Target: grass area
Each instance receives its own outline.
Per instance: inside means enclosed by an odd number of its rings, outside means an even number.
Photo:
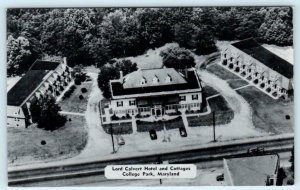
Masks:
[[[86,111],[89,95],[92,89],[92,83],[90,82],[86,83],[82,83],[81,85],[76,85],[75,84],[76,88],[74,91],[70,96],[71,97],[65,98],[66,99],[60,101],[59,104],[61,107],[62,111],[72,112],[83,113]],[[86,88],[87,90],[87,92],[86,93],[82,93],[81,90],[82,88]],[[78,98],[81,94],[83,97],[83,99]]]
[[[111,134],[111,125],[112,125],[113,132],[113,134],[131,134],[133,133],[132,124],[131,122],[122,122],[124,123],[119,123],[107,124],[103,124],[102,126],[105,132],[109,134]]]
[[[203,90],[205,93],[206,97],[209,97],[220,93],[213,88],[209,86],[205,85],[204,87],[203,85]]]
[[[85,118],[81,116],[68,116],[68,120],[64,126],[56,130],[52,131],[48,131],[31,126],[27,128],[8,128],[7,138],[8,140],[8,160],[9,164],[20,165],[18,164],[33,163],[36,161],[52,161],[65,158],[72,157],[80,153],[80,152],[85,146],[87,142],[88,134],[84,126],[85,124]],[[41,142],[43,140],[47,143],[43,146]]]
[[[136,123],[137,127],[137,131],[140,132],[147,132],[151,130],[152,129],[156,129],[154,130],[159,131],[163,130],[163,125],[162,121],[153,122],[149,122],[137,120]]]
[[[208,102],[210,106],[212,111],[210,114],[201,116],[195,116],[187,117],[188,122],[190,127],[208,126],[212,126],[213,124],[213,110],[215,113],[215,124],[218,125],[226,124],[230,122],[233,119],[234,115],[233,111],[228,105],[225,99],[221,96],[217,96],[208,100]]]
[[[232,89],[234,89],[250,84],[248,82],[242,79],[239,79],[235,80],[228,80],[227,82]]]
[[[169,120],[165,122],[165,126],[167,130],[172,129],[176,129],[182,127],[184,127],[184,124],[181,116],[174,119],[170,120]]]
[[[159,131],[163,130],[164,123],[167,130],[172,129],[181,128],[179,127],[184,127],[184,124],[181,116],[178,117],[174,119],[165,121],[149,122],[137,120],[136,122],[137,126],[137,131],[140,132],[147,132],[151,130],[152,129],[156,129],[154,130]]]
[[[207,67],[207,71],[208,71],[214,74],[220,78],[224,80],[233,79],[240,79],[239,77],[227,70],[218,64],[211,64]]]
[[[251,106],[253,110],[253,122],[254,126],[267,132],[270,132],[278,134],[279,133],[294,132],[294,102],[293,97],[287,100],[281,98],[277,100],[273,99],[256,88],[257,87],[250,86],[249,87],[236,91],[241,95],[248,101]],[[286,119],[286,115],[290,115],[290,119]]]

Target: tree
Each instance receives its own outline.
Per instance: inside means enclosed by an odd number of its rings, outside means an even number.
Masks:
[[[115,61],[117,60],[112,60],[110,64],[108,63],[101,67],[99,72],[97,82],[98,80],[98,86],[101,90],[103,92],[103,96],[106,98],[110,98],[111,96],[109,81],[115,79],[119,79],[120,77],[120,71],[122,71],[124,75],[125,75],[134,71],[137,70],[137,66],[136,63],[133,63],[129,60],[121,60]]]
[[[21,36],[16,39],[12,36],[11,35],[8,37],[7,44],[7,75],[9,76],[17,74],[20,74],[27,70],[30,66],[32,60],[31,53],[30,49],[31,49],[29,41],[25,37],[21,37]]]
[[[293,36],[292,9],[291,7],[271,7],[273,8],[268,8],[264,20],[259,29],[259,37],[260,35],[262,41],[266,43],[275,44],[285,46],[294,44],[293,43]]]
[[[61,111],[61,109],[56,103],[55,99],[51,96],[45,96],[34,102],[32,104],[30,108],[32,116],[33,122],[37,122],[39,128],[42,128],[46,130],[54,130],[60,127],[64,126],[64,125],[66,121],[66,117],[59,114],[59,111]]]
[[[173,48],[168,48],[160,52],[160,56],[164,57],[163,58],[163,63],[166,67],[173,68],[180,70],[187,68],[190,68],[195,66],[195,61],[193,56],[191,52],[188,50],[184,48],[176,47],[171,47]]]

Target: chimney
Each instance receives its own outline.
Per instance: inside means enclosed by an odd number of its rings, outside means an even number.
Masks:
[[[67,58],[65,57],[63,57],[63,64],[66,65],[67,65]]]
[[[185,73],[185,78],[189,77],[188,76],[188,71],[187,67],[184,69]]]
[[[120,80],[122,84],[123,81],[123,71],[120,71]]]

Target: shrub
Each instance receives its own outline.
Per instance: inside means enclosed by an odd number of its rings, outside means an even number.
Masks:
[[[46,145],[46,141],[44,140],[42,140],[41,143],[41,145]]]
[[[119,120],[119,116],[118,118],[115,114],[111,116],[111,120]]]
[[[79,95],[79,99],[81,100],[85,98],[81,95]]]
[[[288,179],[287,182],[288,185],[294,185],[294,179],[290,178],[292,179]]]
[[[81,88],[81,92],[84,93],[88,92],[87,91],[87,89],[85,88]]]
[[[82,82],[80,79],[76,78],[74,82],[75,82],[75,85],[81,85],[81,81]]]

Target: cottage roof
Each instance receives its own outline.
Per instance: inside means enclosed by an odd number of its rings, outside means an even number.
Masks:
[[[40,60],[36,60],[29,69],[30,70],[54,70],[61,64],[58,62],[48,61]]]
[[[225,159],[225,163],[227,163],[227,167],[231,178],[235,186],[264,186],[266,185],[267,177],[272,175],[276,173],[279,157],[276,155],[264,155],[262,156],[256,156],[236,158],[229,159]]]
[[[7,98],[7,105],[17,106],[21,106],[22,102],[24,102],[29,95],[39,86],[44,79],[44,77],[51,71],[45,70],[30,70],[8,91]]]
[[[271,52],[259,44],[258,44],[256,40],[252,38],[250,38],[231,44],[231,45],[239,49],[254,58],[273,70],[284,76],[289,79],[293,78],[293,65],[287,61],[281,58],[275,54]]]

